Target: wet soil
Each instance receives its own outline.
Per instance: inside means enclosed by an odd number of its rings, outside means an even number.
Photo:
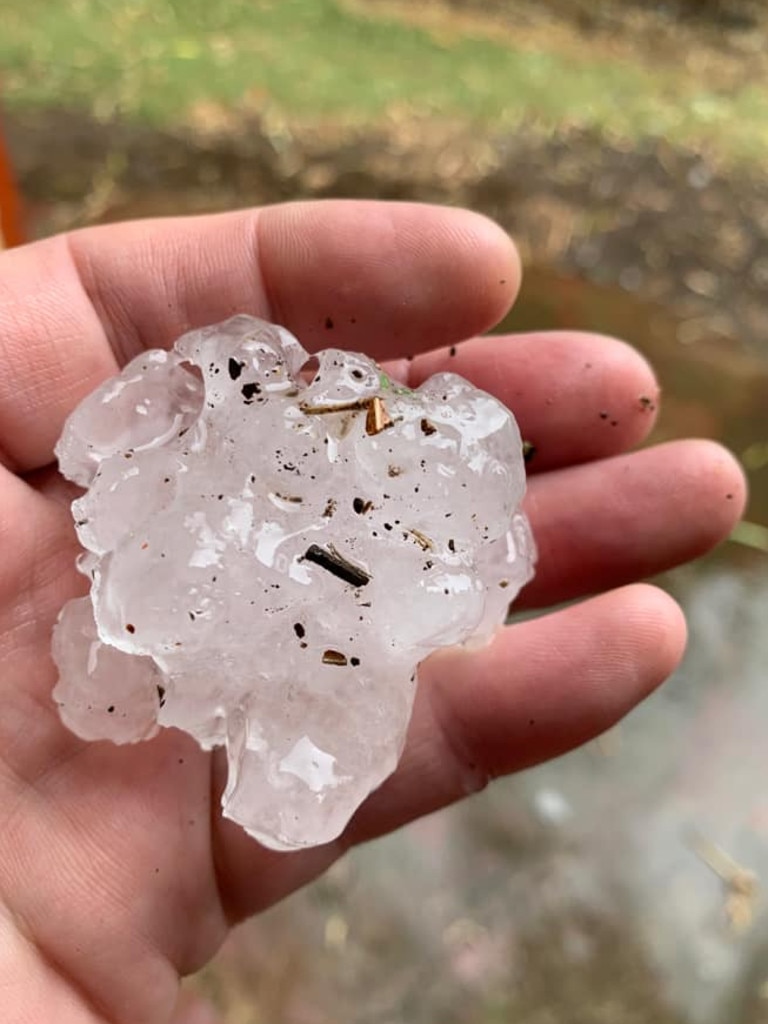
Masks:
[[[687,346],[712,337],[735,338],[752,351],[768,353],[768,182],[760,168],[725,170],[705,156],[676,149],[663,139],[649,139],[634,149],[582,131],[547,137],[524,129],[512,135],[480,138],[449,125],[406,123],[355,132],[327,126],[278,126],[253,118],[219,124],[213,111],[199,111],[200,123],[171,134],[127,124],[98,125],[74,111],[7,116],[7,133],[22,187],[28,199],[33,232],[41,233],[95,221],[205,210],[307,197],[358,196],[463,204],[492,215],[516,237],[525,261],[628,293],[672,311],[679,321],[678,340]]]
[[[710,40],[725,49],[734,45],[733,38],[757,30],[765,20],[764,6],[757,0],[670,0],[666,3],[649,4],[643,0],[524,0],[512,3],[507,0],[443,0],[445,6],[461,11],[474,10],[487,15],[491,13],[508,21],[554,18],[586,33],[603,33],[613,36],[623,36],[636,31],[638,25],[643,24],[649,33],[653,27],[660,34],[665,31],[695,31],[698,37]]]
[[[498,41],[514,36],[515,46],[563,52],[576,59],[585,56],[623,58],[633,65],[644,64],[652,67],[683,66],[708,88],[726,89],[763,81],[768,67],[768,10],[760,0],[668,0],[664,3],[648,3],[643,0],[424,0],[417,6],[404,4],[401,0],[343,0],[350,5],[380,15],[390,13],[421,24],[436,26],[444,34],[445,24],[471,34],[489,35]]]

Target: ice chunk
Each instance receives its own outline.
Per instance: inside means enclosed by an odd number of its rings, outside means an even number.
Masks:
[[[53,653],[61,675],[55,693],[64,722],[82,738],[134,742],[172,725],[191,734],[203,748],[226,745],[230,771],[223,812],[267,845],[286,850],[330,841],[340,833],[357,807],[395,768],[409,721],[418,664],[439,646],[486,641],[505,619],[509,603],[532,574],[535,547],[520,507],[526,485],[521,440],[514,417],[495,399],[454,374],[439,374],[414,391],[395,383],[368,357],[331,349],[319,354],[319,370],[308,385],[300,373],[309,357],[294,337],[280,327],[243,315],[183,336],[171,352],[146,352],[85,400],[69,418],[56,451],[64,474],[89,490],[72,504],[78,537],[86,551],[79,564],[92,580],[90,597],[67,604],[56,627]]]

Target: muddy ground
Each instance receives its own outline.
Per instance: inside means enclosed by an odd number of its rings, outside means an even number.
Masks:
[[[760,168],[726,170],[713,156],[680,150],[665,139],[648,139],[635,148],[581,131],[548,136],[524,128],[511,135],[481,138],[443,124],[394,123],[368,131],[345,131],[328,126],[274,125],[255,118],[221,123],[217,112],[200,111],[198,123],[173,134],[121,123],[99,124],[74,111],[52,111],[7,115],[6,128],[21,185],[28,200],[32,230],[37,234],[85,223],[138,216],[216,209],[306,197],[353,196],[422,200],[465,205],[492,215],[516,237],[526,262],[616,288],[673,311],[680,321],[678,342],[692,344],[704,337],[728,336],[757,351],[768,352],[768,180]]]

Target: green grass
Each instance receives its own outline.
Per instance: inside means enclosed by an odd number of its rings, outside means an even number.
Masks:
[[[105,116],[115,110],[162,126],[180,122],[203,100],[232,108],[247,94],[290,118],[328,118],[358,123],[375,121],[394,108],[486,125],[509,126],[526,120],[549,130],[563,126],[594,127],[628,139],[657,134],[691,145],[702,145],[732,159],[764,159],[768,149],[768,85],[761,83],[723,95],[710,91],[681,67],[652,68],[584,56],[576,45],[572,56],[526,50],[487,39],[465,38],[447,47],[422,29],[394,20],[366,19],[329,0],[2,0],[0,47],[4,101],[14,106],[78,105]]]

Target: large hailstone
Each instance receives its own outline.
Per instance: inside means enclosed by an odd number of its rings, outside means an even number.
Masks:
[[[126,743],[150,738],[162,727],[176,727],[192,735],[205,750],[225,745],[230,769],[222,810],[262,843],[279,850],[321,844],[338,836],[361,801],[395,769],[409,722],[418,664],[438,647],[487,640],[504,620],[510,601],[532,574],[534,547],[521,506],[525,485],[521,440],[514,418],[499,402],[454,374],[437,374],[415,391],[399,386],[365,356],[330,349],[319,354],[319,369],[308,386],[299,373],[310,356],[283,328],[243,315],[182,336],[172,351],[146,351],[81,403],[68,420],[57,449],[62,474],[87,490],[72,504],[77,532],[85,551],[77,564],[92,581],[90,596],[67,603],[55,630],[53,651],[60,675],[54,694],[64,723],[81,738]]]

